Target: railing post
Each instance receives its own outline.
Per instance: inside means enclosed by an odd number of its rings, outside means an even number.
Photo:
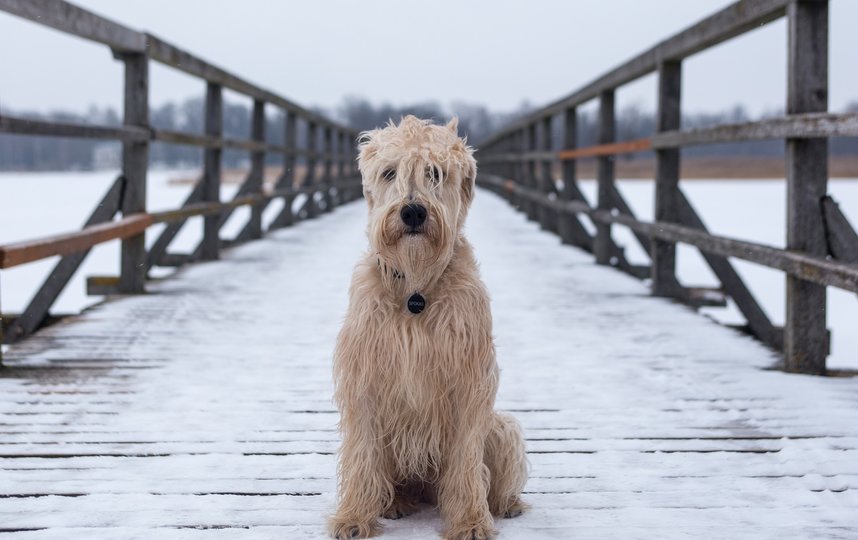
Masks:
[[[598,143],[603,144],[615,142],[615,94],[613,89],[601,92],[599,100],[599,110]],[[602,210],[609,210],[613,209],[612,198],[612,190],[615,177],[614,164],[614,156],[599,156],[598,161],[598,171],[597,175],[598,187],[598,198],[597,207]],[[596,236],[594,242],[594,253],[597,264],[608,265],[611,261],[612,252],[611,225],[606,223],[595,222]]]
[[[558,226],[559,234],[563,243],[577,246],[586,249],[591,249],[587,232],[583,229],[577,216],[565,214],[558,216]],[[559,195],[560,200],[570,201],[578,198],[576,159],[569,159],[561,162],[563,183],[563,189]],[[564,131],[563,149],[573,149],[577,147],[577,110],[574,106],[565,110],[563,127]]]
[[[539,182],[537,170],[537,159],[531,155],[527,160],[527,172],[525,186],[534,190],[539,190]],[[538,122],[533,122],[527,126],[527,150],[532,153],[538,151]],[[538,220],[541,207],[534,201],[527,200],[525,203],[527,217],[531,220]]]
[[[310,120],[307,124],[307,148],[306,173],[303,186],[308,187],[313,186],[316,182],[317,154],[317,124]],[[308,193],[308,201],[306,205],[308,219],[315,217],[319,214],[319,208],[316,203],[315,198],[315,192],[312,191]]]
[[[148,58],[145,54],[135,53],[118,55],[124,63],[124,125],[149,129],[148,95],[149,91]],[[146,190],[149,141],[124,141],[122,147],[122,169],[125,184],[120,208],[123,216],[146,211]],[[118,292],[126,294],[140,293],[144,291],[147,270],[146,257],[145,232],[121,241],[120,276],[118,286]]]
[[[788,5],[788,65],[787,114],[828,111],[828,1],[795,0]],[[827,169],[828,147],[827,139],[786,139],[787,198],[787,248],[823,258],[827,253],[821,204],[827,190]],[[828,336],[826,328],[826,287],[787,275],[785,341],[785,370],[795,372],[817,374],[825,374],[828,349]]]
[[[337,193],[337,204],[341,205],[351,200],[350,192],[346,187],[345,183],[347,179],[346,170],[346,162],[348,158],[346,147],[347,136],[345,131],[341,130],[337,132],[337,151],[338,157],[337,178],[338,182]]]
[[[541,166],[541,172],[540,191],[546,198],[550,194],[555,193],[556,189],[554,178],[552,173],[553,159],[543,159]],[[546,206],[541,206],[540,211],[540,224],[543,229],[553,232],[557,232],[557,212]],[[552,116],[548,116],[542,119],[542,151],[547,152],[552,152]]]
[[[680,170],[680,148],[656,150],[655,195],[655,221],[679,222],[679,206],[678,186]],[[656,121],[656,132],[679,130],[681,125],[681,61],[664,61],[659,64],[658,73],[658,107]],[[666,297],[674,297],[680,295],[676,275],[676,243],[653,239],[651,245],[651,257],[652,295]]]
[[[249,176],[250,185],[248,191],[254,194],[262,193],[263,189],[265,162],[266,151],[261,150],[251,152],[251,168]],[[258,99],[254,101],[252,116],[251,135],[253,140],[262,143],[266,141],[265,128],[265,102]],[[249,226],[249,236],[254,239],[262,237],[262,205],[252,205]]]
[[[333,198],[331,193],[333,174],[332,176],[333,166],[332,160],[333,158],[333,135],[332,130],[328,125],[323,128],[322,146],[323,162],[323,175],[322,182],[325,207],[324,212],[332,212],[334,205]]]
[[[216,147],[207,147],[204,152],[204,166],[202,200],[206,202],[220,202],[221,166],[222,148],[219,143]],[[223,112],[222,86],[209,82],[207,87],[204,116],[204,134],[218,139],[222,139]],[[220,244],[219,236],[220,216],[216,214],[204,216],[203,237],[201,248],[201,259],[206,260],[218,260]]]

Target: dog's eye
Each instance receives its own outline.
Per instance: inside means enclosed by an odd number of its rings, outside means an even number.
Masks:
[[[388,182],[392,182],[395,178],[396,177],[396,173],[395,169],[389,168],[390,169],[385,169],[382,174],[382,178],[386,181]]]
[[[428,167],[427,174],[428,177],[434,184],[438,184],[440,181],[440,172],[438,168],[434,166]]]

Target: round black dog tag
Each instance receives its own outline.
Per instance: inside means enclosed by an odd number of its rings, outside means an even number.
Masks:
[[[424,298],[419,293],[415,293],[407,300],[407,307],[410,312],[414,314],[419,314],[424,310],[426,303]]]

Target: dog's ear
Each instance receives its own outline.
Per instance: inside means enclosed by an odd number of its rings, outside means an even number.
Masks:
[[[473,195],[475,183],[475,179],[477,170],[477,164],[472,152],[469,148],[461,182],[462,194],[462,199],[466,208],[469,207],[473,199]]]
[[[458,135],[458,125],[459,121],[458,117],[454,117],[446,124],[446,128],[450,130],[454,135]]]
[[[378,130],[366,131],[361,133],[358,139],[358,168],[362,177],[362,184],[364,196],[370,208],[373,206],[373,199],[371,190],[368,185],[367,180],[368,167],[376,156],[379,150],[379,144],[376,139]]]

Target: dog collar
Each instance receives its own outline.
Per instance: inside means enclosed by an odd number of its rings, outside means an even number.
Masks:
[[[425,309],[426,303],[425,299],[419,292],[415,292],[407,301],[407,307],[409,311],[413,314],[419,314]]]
[[[400,279],[404,276],[399,271],[382,264],[381,260],[377,258],[377,264],[380,271],[384,273],[391,272],[393,279]]]

